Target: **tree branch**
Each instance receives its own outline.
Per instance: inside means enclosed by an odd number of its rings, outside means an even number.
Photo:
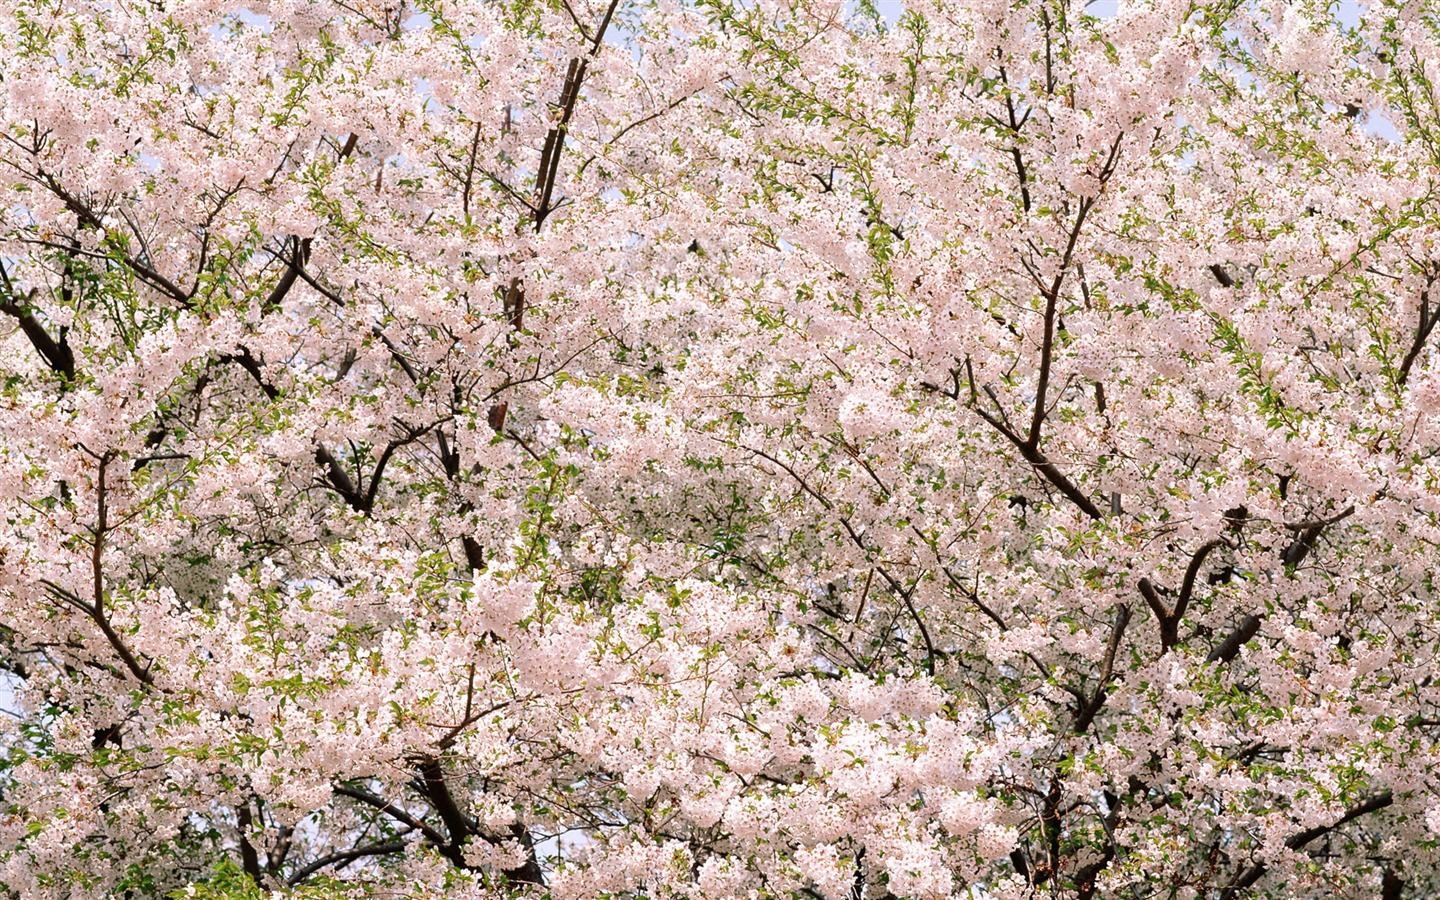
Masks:
[[[393,803],[362,789],[343,784],[336,784],[331,787],[335,793],[358,801],[382,812],[412,829],[421,832],[432,844],[442,849],[447,843],[444,835],[434,828]]]
[[[391,841],[353,848],[349,850],[336,852],[320,858],[300,869],[286,880],[293,888],[321,870],[332,865],[343,865],[360,858],[403,852],[408,844],[401,838]],[[401,836],[412,833],[414,829],[407,829]]]
[[[1089,728],[1108,698],[1108,685],[1113,677],[1115,661],[1124,632],[1131,618],[1131,610],[1128,604],[1121,603],[1117,608],[1115,621],[1102,663],[1099,682],[1089,700],[1077,710],[1073,730],[1077,734],[1084,734]]]
[[[1209,266],[1209,270],[1223,288],[1230,288],[1234,286],[1235,282],[1222,265],[1217,263]]]
[[[156,290],[185,307],[189,306],[190,295],[166,278],[131,255],[119,253],[120,259],[143,281]],[[48,173],[41,171],[38,178],[75,215],[81,224],[92,227],[107,237],[110,233],[96,213],[66,190]]]
[[[28,302],[34,295],[33,289],[23,306],[2,262],[0,260],[0,279],[3,283],[7,297],[0,304],[0,311],[15,318],[22,331],[49,367],[68,381],[73,380],[76,373],[74,355],[66,340],[62,329],[60,340],[56,341],[30,311]]]
[[[1355,513],[1356,507],[1352,504],[1333,516],[1326,518],[1285,525],[1287,529],[1298,533],[1282,553],[1282,563],[1292,572],[1309,554],[1324,529],[1348,518]],[[1230,662],[1238,653],[1240,648],[1257,634],[1264,616],[1247,615],[1236,628],[1213,649],[1207,657],[1208,662]]]
[[[535,231],[539,231],[548,215],[556,209],[551,202],[558,178],[559,164],[568,130],[588,68],[589,59],[597,56],[610,23],[620,0],[611,0],[593,37],[587,56],[571,58],[561,96],[559,122],[548,131],[542,151],[534,204],[530,204],[535,216]]]
[[[105,610],[104,597],[103,557],[108,525],[107,469],[114,456],[108,451],[98,457],[97,496],[97,520],[94,528],[91,559],[93,599],[88,608],[90,616],[127,668],[136,679],[148,687],[154,687],[154,682],[147,665],[143,667],[137,658],[113,627]]]
[[[1173,610],[1168,610],[1160,598],[1157,589],[1149,578],[1141,578],[1138,584],[1139,591],[1156,617],[1159,627],[1163,654],[1173,648],[1178,642],[1178,629],[1193,595],[1194,586],[1201,568],[1207,556],[1214,550],[1227,544],[1223,538],[1214,538],[1204,544],[1193,554],[1184,576],[1179,597]]]
[[[236,808],[239,843],[243,869],[258,886],[262,882],[263,874],[259,862],[258,853],[249,838],[248,832],[252,824],[252,816],[248,800]]]
[[[1432,312],[1430,301],[1430,290],[1436,279],[1436,275],[1432,274],[1427,281],[1426,289],[1421,292],[1420,297],[1421,301],[1419,319],[1413,340],[1402,361],[1396,381],[1399,386],[1405,386],[1412,367],[1440,319],[1440,307]]]
[[[1313,827],[1290,837],[1284,843],[1287,848],[1297,851],[1317,839],[1325,836],[1354,820],[1368,814],[1390,806],[1393,802],[1392,792],[1387,790],[1372,796],[1344,813],[1337,821],[1330,825]],[[1265,861],[1257,861],[1241,871],[1221,893],[1221,900],[1232,900],[1242,891],[1255,884],[1269,870]]]
[[[1240,648],[1258,633],[1262,621],[1261,617],[1254,615],[1247,615],[1235,629],[1218,645],[1207,655],[1207,662],[1231,662],[1238,654]]]

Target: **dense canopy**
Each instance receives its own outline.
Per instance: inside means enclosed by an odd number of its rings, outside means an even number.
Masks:
[[[10,0],[0,10],[0,882],[14,900],[262,896],[575,900],[1019,900],[1025,898],[1430,897],[1440,890],[1440,211],[1440,7],[1428,0],[1120,0],[905,0],[904,7],[840,0]]]

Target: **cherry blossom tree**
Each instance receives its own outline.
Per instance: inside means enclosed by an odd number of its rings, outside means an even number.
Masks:
[[[1430,897],[1440,890],[1440,336],[1440,9],[1416,0],[1377,0],[1360,9],[1317,0],[1124,0],[1110,10],[1062,0],[907,0],[902,10],[825,0],[17,0],[0,8],[0,514],[0,701],[0,883],[12,898],[154,897],[769,898]]]

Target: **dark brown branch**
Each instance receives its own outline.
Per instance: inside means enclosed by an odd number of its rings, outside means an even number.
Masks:
[[[259,862],[258,853],[249,839],[248,832],[252,824],[252,816],[248,801],[236,808],[239,842],[243,869],[254,881],[257,885],[261,883],[263,875]]]
[[[1209,270],[1223,288],[1230,288],[1234,286],[1234,280],[1228,273],[1223,266],[1217,263],[1209,266]]]
[[[1218,547],[1227,545],[1223,538],[1215,538],[1202,545],[1192,557],[1184,575],[1179,597],[1173,610],[1167,609],[1150,578],[1141,578],[1138,584],[1139,591],[1156,617],[1159,627],[1163,653],[1168,651],[1178,643],[1178,628],[1188,608],[1199,572],[1207,556]]]
[[[1201,546],[1194,554],[1188,566],[1183,579],[1179,597],[1172,615],[1176,627],[1185,614],[1193,595],[1194,587],[1199,572],[1207,556],[1214,550],[1226,545],[1226,541],[1221,538],[1214,538]]]
[[[1048,288],[1041,286],[1042,295],[1045,300],[1040,366],[1037,382],[1034,407],[1026,443],[1033,448],[1038,448],[1041,431],[1047,412],[1046,401],[1054,350],[1055,329],[1059,300],[1066,275],[1085,220],[1095,201],[1092,197],[1080,200],[1075,222],[1070,231],[1058,270]]]
[[[1004,420],[993,415],[978,406],[972,371],[971,374],[970,405],[974,412],[1004,436],[1041,475],[1081,509],[1087,516],[1098,521],[1103,518],[1103,513],[1087,496],[1036,447],[1032,446],[1012,429]]]
[[[1011,132],[1017,143],[1009,148],[1015,167],[1021,194],[1023,210],[1029,213],[1032,203],[1028,185],[1028,175],[1018,143],[1020,134],[1030,115],[1028,109],[1023,116],[1018,117],[1014,99],[1010,92],[1007,72],[1003,64],[998,67],[1002,83],[1006,85],[1005,100],[1008,123],[991,114],[991,119]]]
[[[1093,900],[1097,892],[1097,881],[1099,874],[1109,866],[1116,854],[1116,845],[1112,835],[1122,807],[1119,798],[1106,790],[1103,795],[1109,808],[1102,820],[1108,838],[1101,857],[1079,868],[1075,876],[1075,883],[1077,891],[1077,900]]]
[[[134,257],[124,253],[118,254],[125,265],[150,286],[183,306],[188,306],[190,295],[166,278]],[[50,175],[42,171],[38,177],[58,199],[62,200],[70,211],[75,214],[80,223],[93,228],[108,237],[109,232],[99,217],[91,209],[68,192]]]
[[[462,211],[468,223],[470,220],[470,207],[474,176],[476,169],[477,157],[481,134],[481,123],[477,121],[469,152],[469,158],[462,188]]]
[[[318,859],[294,873],[286,882],[291,886],[297,886],[313,875],[332,864],[342,866],[357,859],[403,852],[407,845],[403,838],[385,842],[333,853]],[[401,835],[410,833],[410,829]]]
[[[472,662],[468,667],[467,687],[465,709],[461,721],[451,728],[436,745],[442,750],[448,750],[453,744],[458,735],[467,727],[489,713],[508,705],[508,703],[493,707],[489,710],[477,716],[472,717],[475,686],[475,666]]]
[[[277,829],[277,841],[274,849],[267,854],[267,861],[266,872],[267,876],[277,876],[294,846],[294,827],[286,825],[280,825]]]
[[[605,13],[593,37],[590,53],[592,57],[598,55],[604,37],[611,22],[613,16],[618,7],[619,0],[612,0]]]
[[[914,586],[908,589],[883,567],[875,566],[874,571],[878,572],[915,622],[926,650],[926,656],[923,664],[929,674],[934,675],[937,653],[928,629],[913,602]],[[791,466],[765,451],[752,448],[746,448],[752,453],[780,467],[795,480],[803,492],[810,496],[828,511],[834,511],[834,505],[816,490]],[[872,551],[847,516],[839,515],[838,519],[843,529],[857,547],[868,554]]]
[[[363,514],[368,512],[364,505],[365,501],[358,488],[343,467],[323,443],[317,441],[315,456],[316,462],[324,468],[330,485],[346,502],[352,509]]]
[[[976,391],[972,371],[971,378],[971,407],[1011,442],[1028,462],[1090,518],[1097,520],[1103,519],[1103,512],[1062,472],[1040,450],[1041,431],[1048,412],[1046,400],[1051,378],[1059,300],[1086,219],[1098,196],[1081,198],[1074,223],[1070,229],[1057,271],[1048,285],[1039,280],[1038,271],[1031,270],[1045,303],[1040,361],[1034,404],[1027,434],[1022,437],[1003,419],[985,412],[974,401]],[[1116,138],[1098,177],[1102,191],[1114,171],[1119,157],[1122,135]]]
[[[1356,512],[1356,508],[1352,503],[1333,516],[1301,521],[1297,523],[1286,523],[1284,527],[1289,531],[1303,532],[1318,527],[1323,528],[1347,519]]]
[[[1040,371],[1038,376],[1035,403],[1026,443],[1038,449],[1041,430],[1047,411],[1045,400],[1050,378],[1050,371],[1053,355],[1056,320],[1060,295],[1073,258],[1086,217],[1097,201],[1097,195],[1080,199],[1075,222],[1071,229],[1056,273],[1048,289],[1041,285],[1042,295],[1046,302],[1042,341]],[[1102,192],[1113,172],[1118,161],[1123,133],[1117,136],[1097,178]]]
[[[1282,553],[1282,563],[1292,572],[1309,554],[1325,528],[1349,518],[1356,512],[1356,507],[1352,504],[1333,516],[1285,525],[1287,529],[1297,533]],[[1213,649],[1207,657],[1208,662],[1230,662],[1238,653],[1240,648],[1258,633],[1263,617],[1255,615],[1247,615],[1236,628]]]
[[[1115,621],[1102,663],[1099,682],[1089,700],[1077,710],[1073,729],[1076,734],[1084,734],[1089,728],[1108,698],[1108,687],[1114,673],[1114,665],[1123,636],[1131,617],[1131,610],[1128,604],[1120,604],[1117,609]]]
[[[92,549],[92,577],[93,599],[89,607],[90,616],[132,675],[145,686],[153,686],[154,682],[147,665],[143,666],[110,622],[105,608],[104,595],[103,557],[108,526],[107,470],[114,456],[108,452],[98,457],[97,497],[97,521],[94,529]]]
[[[1285,525],[1288,530],[1297,532],[1296,536],[1283,553],[1283,562],[1288,569],[1294,569],[1300,565],[1313,548],[1321,534],[1327,527],[1342,521],[1355,513],[1356,509],[1353,504],[1331,517]]]
[[[336,293],[322,284],[307,271],[299,254],[295,254],[285,260],[293,275],[303,281],[318,293],[339,307],[345,307],[344,300]],[[420,382],[420,376],[411,363],[378,325],[372,325],[371,334],[380,340],[390,352],[392,357],[412,382]],[[308,256],[310,240],[306,239],[299,248]]]
[[[397,420],[397,424],[406,432],[403,436],[388,442],[377,462],[364,495],[360,500],[360,511],[368,515],[373,510],[374,502],[386,468],[395,451],[416,441],[441,425],[444,420],[440,420],[420,428],[412,428]]]
[[[23,333],[52,370],[61,375],[67,380],[72,380],[75,376],[75,362],[73,353],[63,338],[57,342],[28,310],[11,301],[0,302],[0,311],[15,318]]]
[[[1099,520],[1103,518],[1103,513],[1063,472],[1040,451],[1027,445],[1016,445],[1022,455],[1035,469],[1091,519]]]
[[[1285,840],[1285,846],[1291,850],[1299,850],[1308,844],[1337,830],[1355,819],[1390,806],[1393,802],[1393,794],[1387,790],[1373,796],[1347,811],[1333,824],[1326,826],[1317,826],[1298,833]],[[1240,872],[1221,894],[1221,900],[1233,900],[1239,893],[1255,884],[1269,870],[1265,861],[1256,861]]]
[[[421,780],[417,784],[440,816],[450,837],[442,851],[458,865],[465,867],[462,851],[465,841],[476,832],[470,821],[461,810],[450,789],[440,761],[436,756],[418,758],[418,768]]]
[[[345,500],[353,510],[368,515],[367,498],[323,442],[316,441],[315,461],[325,470],[328,485]],[[250,374],[267,398],[273,401],[279,398],[280,390],[266,380],[260,362],[250,352],[248,348],[240,347],[238,353],[222,355],[219,359],[223,362],[235,362]],[[373,491],[369,499],[373,502]]]
[[[593,36],[587,57],[575,57],[570,60],[561,96],[559,121],[548,132],[543,146],[536,188],[536,200],[530,205],[534,212],[536,232],[540,230],[546,218],[555,208],[551,202],[558,178],[559,165],[569,127],[588,68],[589,59],[597,56],[613,16],[620,0],[612,0]]]
[[[257,384],[267,398],[272,401],[278,399],[281,392],[266,380],[260,363],[246,347],[239,347],[237,354],[224,354],[219,357],[220,362],[232,362],[238,365],[248,373]]]
[[[292,259],[288,260],[286,269],[262,305],[262,313],[278,310],[282,302],[293,287],[299,274],[299,263],[309,253],[310,238],[303,239],[293,236],[286,241],[293,244]],[[283,252],[279,256],[285,258]]]
[[[390,352],[392,357],[412,382],[417,384],[420,380],[420,376],[411,363],[401,352],[398,348],[378,326],[374,326],[371,333],[380,340]]]
[[[1401,388],[1406,384],[1412,367],[1440,319],[1440,308],[1431,311],[1430,296],[1430,288],[1434,283],[1436,276],[1432,275],[1425,290],[1421,292],[1420,298],[1421,302],[1419,320],[1413,340],[1402,361],[1396,381]]]
[[[306,271],[300,260],[294,257],[287,259],[287,263],[298,277],[323,296],[341,308],[345,305],[343,300],[331,290],[322,285]]]
[[[1291,837],[1284,842],[1291,850],[1297,850],[1317,839],[1324,836],[1362,816],[1391,806],[1393,802],[1393,794],[1387,790],[1373,796],[1347,811],[1340,819],[1328,826],[1316,826]]]
[[[570,60],[561,96],[561,120],[548,132],[542,150],[536,198],[534,203],[536,232],[540,230],[544,221],[552,210],[550,204],[558,174],[558,167],[568,129],[569,122],[579,95],[580,85],[588,68],[588,61],[577,57]]]
[[[1061,858],[1060,842],[1063,831],[1063,816],[1060,806],[1063,796],[1061,781],[1058,775],[1052,778],[1047,792],[1044,797],[1040,820],[1041,829],[1045,840],[1046,858],[1034,873],[1033,884],[1038,885],[1058,875]]]
[[[662,107],[626,125],[608,139],[604,146],[609,147],[621,140],[629,132],[654,120],[675,109],[700,92],[696,91],[684,95]],[[581,175],[599,157],[599,153],[589,156],[580,166],[577,172]],[[824,192],[828,193],[830,188],[827,182],[818,175],[813,175],[825,188]]]
[[[1028,185],[1028,177],[1019,146],[1013,146],[1009,151],[1013,160],[1017,175],[1021,193],[1022,207],[1025,212],[1030,212],[1032,202]]]
[[[948,567],[942,566],[941,569],[951,583],[955,587],[983,614],[997,625],[1001,632],[1008,631],[1008,626],[1002,617],[980,600],[977,592],[963,585]]]
[[[433,844],[438,847],[444,847],[447,843],[444,835],[434,828],[393,803],[362,789],[343,784],[336,784],[332,787],[336,794],[348,797],[380,811],[412,829],[420,832]]]
[[[1159,623],[1162,641],[1162,651],[1168,651],[1174,642],[1166,637],[1174,638],[1175,630],[1172,623],[1171,614],[1161,599],[1152,581],[1147,577],[1142,577],[1139,581],[1137,586],[1140,593]]]
[[[923,664],[927,673],[933,677],[935,673],[936,651],[929,631],[913,602],[914,586],[907,590],[902,590],[897,582],[883,569],[877,569],[901,599],[920,632],[921,638],[926,650],[926,657]]]
[[[1381,900],[1401,900],[1406,881],[1391,870],[1386,870],[1382,876],[1381,889]]]
[[[587,41],[593,40],[589,30],[586,26],[580,19],[571,6],[568,0],[561,0],[562,7],[568,15],[572,22],[578,29],[582,37]]]
[[[502,301],[504,313],[514,331],[519,332],[523,330],[523,320],[525,309],[525,291],[520,279],[517,277],[512,279],[504,293]]]
[[[450,836],[449,842],[441,847],[441,852],[461,868],[472,868],[464,859],[463,850],[466,840],[475,835],[491,843],[498,843],[501,838],[481,832],[462,811],[449,787],[440,759],[433,756],[421,756],[414,760],[418,765],[420,780],[415,783],[439,814]],[[506,836],[517,840],[527,851],[527,861],[515,869],[506,870],[504,874],[510,882],[543,885],[543,876],[529,831],[520,822],[514,822]]]
[[[1207,655],[1207,662],[1229,662],[1235,658],[1241,647],[1258,633],[1262,619],[1255,615],[1247,615],[1235,629],[1218,645]]]
[[[508,836],[517,841],[526,852],[526,861],[519,867],[505,871],[505,877],[511,884],[529,884],[544,888],[543,872],[540,866],[532,837],[528,829],[518,821],[511,824]]]
[[[483,571],[486,566],[483,547],[472,535],[465,535],[460,537],[467,564],[472,571]]]
[[[0,311],[15,318],[22,331],[49,367],[68,381],[73,380],[76,372],[74,354],[65,339],[65,332],[61,329],[59,341],[55,340],[30,311],[28,300],[34,296],[33,289],[25,302],[21,301],[2,262],[0,262],[0,282],[3,282],[6,298],[0,302]]]

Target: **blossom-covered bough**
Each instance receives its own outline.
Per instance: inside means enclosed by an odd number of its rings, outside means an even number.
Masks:
[[[0,659],[5,671],[0,793],[0,885],[14,898],[303,896],[636,898],[1431,897],[1440,889],[1440,615],[1435,580],[1440,563],[1440,9],[1426,1],[1125,0],[1104,10],[1053,0],[907,0],[902,11],[820,0],[17,0],[0,8]]]

